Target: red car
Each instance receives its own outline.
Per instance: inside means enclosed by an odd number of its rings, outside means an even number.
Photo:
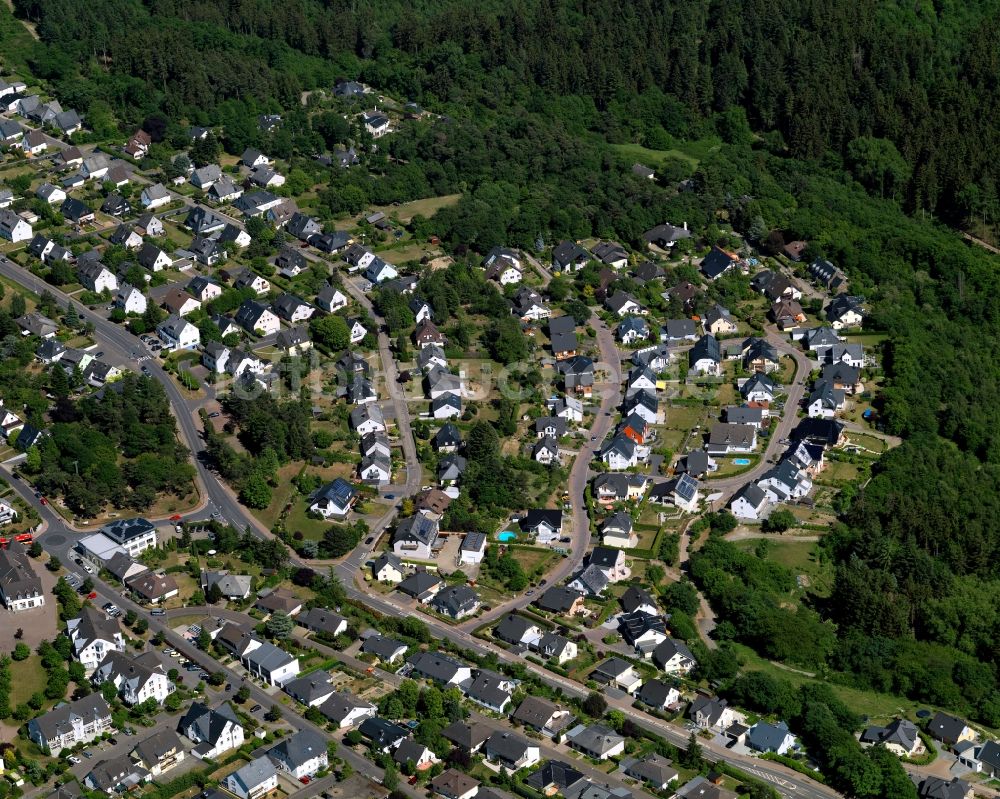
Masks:
[[[180,521],[182,517],[178,514],[177,514],[170,516],[170,521]]]
[[[97,594],[96,592],[92,592],[88,594],[87,599],[89,600],[93,600],[97,598]]]
[[[43,505],[47,505],[47,499],[44,497],[40,497],[40,503]]]
[[[299,780],[303,785],[307,785],[312,781],[311,777],[307,776],[300,777]]]

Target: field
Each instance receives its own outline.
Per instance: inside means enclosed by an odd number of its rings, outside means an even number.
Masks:
[[[637,144],[628,143],[611,145],[614,150],[624,157],[640,163],[660,166],[669,159],[673,158],[685,161],[694,169],[709,153],[718,148],[721,142],[715,138],[710,138],[689,142],[679,143],[676,148],[665,150],[653,150]]]
[[[520,564],[529,577],[535,574],[542,575],[549,569],[557,554],[552,551],[546,549],[522,547],[513,547],[511,551],[513,556]]]
[[[383,206],[373,207],[369,213],[380,211],[391,217],[397,218],[400,222],[407,223],[411,221],[414,216],[420,215],[426,218],[431,218],[439,209],[456,204],[460,200],[461,194],[453,194],[410,201],[391,206]]]
[[[873,721],[878,720],[887,720],[897,715],[904,715],[912,718],[916,709],[925,706],[897,696],[870,691],[865,691],[829,682],[835,694],[854,712]],[[796,686],[815,681],[808,674],[780,666],[762,658],[749,648],[739,644],[734,644],[734,648],[747,671],[764,671],[777,678],[786,680]]]
[[[41,666],[41,658],[37,655],[33,654],[23,661],[11,661],[11,675],[12,681],[10,697],[10,706],[14,707],[27,701],[36,692],[44,691],[47,681],[46,673]]]

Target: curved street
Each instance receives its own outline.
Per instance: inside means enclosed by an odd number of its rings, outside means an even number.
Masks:
[[[199,403],[187,398],[154,359],[148,361],[150,372],[162,382],[179,424],[180,435],[193,453],[204,505],[230,524],[265,538],[272,535],[240,504],[232,493],[203,462],[204,442],[194,423]],[[705,751],[769,782],[784,795],[818,799],[831,799],[839,794],[779,764],[746,758],[706,741]],[[437,636],[481,655],[493,654],[501,659],[528,668],[549,685],[571,696],[585,697],[588,689],[494,645],[471,637],[470,632],[424,614],[419,615]],[[583,498],[593,445],[583,448],[571,472],[569,485],[573,512],[574,535],[573,553],[558,565],[551,579],[562,579],[581,563],[589,541],[589,523]],[[601,441],[611,428],[613,411],[621,397],[621,368],[611,330],[592,319],[609,379],[597,387],[601,394],[600,412],[592,425],[591,434]],[[414,615],[414,608],[401,605],[395,599],[362,591],[356,582],[369,547],[362,544],[334,567],[349,598],[377,611],[395,616]],[[48,528],[38,537],[48,551],[69,563],[76,530],[69,527],[50,505],[42,505],[28,488],[15,479],[10,485],[36,509]],[[138,342],[125,330],[81,306],[81,317],[93,323],[106,351],[112,352],[121,363],[137,364]],[[637,724],[684,746],[689,733],[683,726],[661,720],[632,707],[631,700],[608,697],[610,707],[626,712]],[[72,299],[5,258],[0,259],[0,274],[39,294],[46,289],[64,304]],[[153,617],[149,627],[164,631],[169,641],[194,662],[204,662],[208,657]],[[139,608],[98,578],[94,580],[99,594],[127,610]],[[409,431],[409,416],[401,397],[388,390],[396,408],[398,429]],[[380,351],[386,376],[396,375],[386,335],[379,334]],[[410,490],[419,485],[419,473],[409,468],[406,486]],[[372,764],[360,757],[357,764],[350,758],[356,769],[366,774]],[[289,562],[299,566],[317,565],[292,555]],[[326,787],[323,780],[312,783],[310,794]],[[528,603],[524,596],[504,607],[514,607]],[[391,510],[381,521],[384,528],[394,515]],[[310,725],[307,721],[295,715],[295,724]],[[205,517],[201,509],[187,515]],[[401,437],[413,447],[412,435]],[[254,686],[250,691],[256,699],[260,690]],[[227,676],[236,676],[226,669]]]

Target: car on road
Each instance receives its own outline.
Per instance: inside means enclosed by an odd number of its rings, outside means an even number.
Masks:
[[[255,713],[261,710],[262,706],[259,704],[255,704],[254,706],[250,708],[250,713]]]
[[[146,375],[148,376],[151,374],[150,370],[147,366],[143,366],[142,368],[141,366],[141,372]]]
[[[119,743],[115,737],[111,737],[108,739],[109,743],[113,746],[115,746]]]
[[[230,683],[226,683],[225,690],[228,691],[232,690],[232,684]]]
[[[39,496],[40,504],[44,505],[48,505],[47,499],[43,496],[41,496],[40,498]]]
[[[374,536],[370,536],[370,537],[366,539],[365,543],[367,544],[365,545],[371,545],[374,541]]]
[[[299,778],[299,780],[303,785],[307,785],[312,781],[310,776],[309,778],[308,774],[303,776]]]
[[[80,758],[73,755],[68,755],[67,760],[72,764],[77,765],[82,762]]]
[[[89,574],[93,574],[95,572],[94,571],[93,567],[86,563],[84,563],[82,567],[83,567],[85,571]]]
[[[201,671],[198,676],[200,680],[208,680],[210,676],[207,672]]]
[[[84,757],[89,759],[93,757],[93,754],[88,750],[84,750],[83,749],[82,754]]]
[[[201,667],[197,664],[192,663],[185,667],[186,672],[187,671],[196,671],[200,669]]]
[[[220,416],[220,412],[216,411],[216,412],[209,413],[208,416],[210,418],[216,418]]]
[[[597,439],[597,437],[595,436],[591,436],[590,439],[591,442],[595,442]]]
[[[126,727],[122,730],[125,735],[132,736],[136,734],[134,729],[130,727]]]
[[[96,358],[100,358],[104,356],[104,352],[102,351],[100,351],[96,353],[94,357]]]
[[[391,500],[395,499],[395,495],[393,494],[387,494],[386,493],[385,498]]]
[[[534,589],[529,589],[526,593],[527,597],[528,596],[534,595],[535,591]]]
[[[544,578],[539,581],[539,586],[543,586],[547,584],[547,579],[544,579]]]

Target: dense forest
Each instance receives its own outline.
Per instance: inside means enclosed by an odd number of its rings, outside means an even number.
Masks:
[[[960,3],[906,3],[893,0],[756,0],[748,4],[643,0],[526,0],[478,3],[439,0],[413,5],[395,2],[359,6],[346,0],[288,0],[277,14],[272,0],[208,0],[194,4],[180,0],[14,0],[18,13],[33,21],[46,45],[35,57],[35,68],[84,108],[98,96],[117,111],[160,109],[207,120],[226,101],[251,101],[262,107],[292,106],[302,90],[328,84],[335,75],[352,72],[384,90],[466,117],[477,107],[506,113],[517,106],[550,115],[573,133],[595,130],[615,142],[635,142],[659,149],[706,132],[712,114],[741,108],[754,129],[778,132],[794,157],[819,157],[828,150],[869,163],[861,169],[882,192],[905,197],[911,207],[931,209],[948,216],[980,213],[996,205],[1000,132],[993,123],[1000,104],[995,58],[1000,46],[1000,5],[994,0]],[[107,65],[114,79],[94,85],[90,64]]]
[[[687,222],[712,242],[728,224],[755,243],[805,237],[809,257],[826,256],[845,269],[872,309],[870,325],[889,336],[878,354],[889,378],[877,410],[886,429],[907,441],[881,461],[824,547],[836,564],[834,595],[795,615],[771,608],[788,588],[787,578],[718,543],[694,560],[695,576],[733,622],[724,632],[767,653],[821,669],[832,678],[947,706],[1000,726],[997,640],[1000,538],[1000,376],[993,343],[1000,337],[1000,272],[996,258],[966,245],[934,218],[961,225],[971,215],[992,215],[997,204],[1000,4],[760,0],[747,4],[639,0],[385,3],[357,6],[338,0],[287,0],[275,14],[273,1],[14,0],[19,13],[37,23],[42,41],[28,57],[37,75],[50,81],[62,100],[95,118],[111,114],[126,132],[153,112],[198,123],[221,123],[230,152],[260,140],[253,114],[281,110],[296,119],[273,145],[307,156],[341,136],[337,113],[308,117],[299,105],[300,91],[354,76],[446,116],[402,126],[360,170],[333,171],[318,199],[328,218],[377,204],[461,191],[462,201],[410,226],[416,235],[436,233],[454,253],[598,234],[638,246],[642,230],[664,221]],[[288,439],[253,442],[265,472],[217,447],[247,502],[266,503],[266,474],[306,432],[290,430]],[[631,143],[666,151],[709,136],[720,142],[693,161],[667,157],[656,183],[634,177],[613,145]],[[457,272],[424,285],[451,334],[459,333],[472,281]],[[478,500],[503,506],[519,485],[510,479],[477,481]],[[488,315],[499,294],[480,294],[473,309]],[[458,502],[451,511],[457,526],[477,520]],[[247,412],[240,435],[252,436],[257,419]],[[488,452],[470,480],[494,467]],[[672,187],[689,176],[693,192]]]

